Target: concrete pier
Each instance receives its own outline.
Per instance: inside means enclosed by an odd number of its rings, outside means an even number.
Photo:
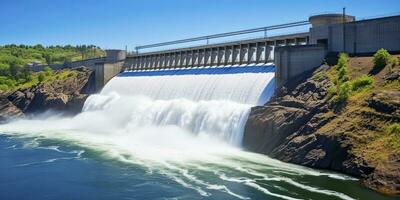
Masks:
[[[306,45],[309,40],[309,33],[297,33],[299,34],[294,34],[248,40],[210,45],[168,50],[136,54],[128,56],[125,62],[124,67],[128,70],[144,70],[157,69],[180,68],[207,66],[232,65],[239,64],[262,63],[273,62],[274,58],[273,50],[275,46],[283,46]]]

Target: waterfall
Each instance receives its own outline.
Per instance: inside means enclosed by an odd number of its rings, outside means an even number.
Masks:
[[[145,127],[162,127],[173,126],[200,137],[204,137],[226,142],[238,146],[242,143],[243,127],[251,107],[265,103],[272,96],[274,89],[274,65],[246,65],[244,66],[216,67],[207,67],[191,69],[180,69],[124,72],[111,80],[99,94],[90,96],[85,103],[83,110],[85,112],[98,111],[108,118],[106,122],[133,130]]]

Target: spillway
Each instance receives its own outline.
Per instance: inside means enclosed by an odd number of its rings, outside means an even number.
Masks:
[[[104,88],[99,95],[93,95],[87,101],[84,107],[84,111],[89,111],[95,109],[104,109],[104,102],[113,97],[124,101],[124,111],[127,115],[123,121],[131,119],[129,123],[132,127],[155,126],[174,126],[186,130],[195,135],[208,137],[223,141],[238,146],[242,143],[243,132],[243,126],[246,120],[251,106],[263,104],[272,96],[275,86],[273,65],[243,65],[241,66],[217,67],[208,67],[189,69],[180,69],[125,72],[112,79]]]
[[[354,178],[309,169],[281,162],[265,156],[240,150],[243,133],[243,127],[251,107],[265,103],[274,92],[274,65],[247,65],[247,66],[207,67],[192,69],[180,69],[124,72],[111,80],[99,94],[91,95],[86,101],[82,112],[74,117],[67,117],[52,115],[23,119],[0,125],[0,158],[4,170],[0,170],[0,178],[5,181],[0,190],[0,199],[24,199],[28,193],[23,193],[28,185],[34,191],[42,191],[30,195],[34,199],[42,199],[51,196],[72,199],[247,199],[337,199],[351,200],[355,190],[361,194],[359,199],[380,199],[361,189]],[[15,177],[21,177],[21,181],[16,181]],[[336,186],[343,185],[342,189]]]
[[[100,93],[105,94],[109,94],[113,92],[128,95],[142,95],[159,100],[186,99],[197,102],[202,101],[221,100],[254,105],[263,104],[270,98],[274,91],[275,82],[274,77],[274,65],[243,65],[245,66],[227,67],[208,67],[192,69],[179,69],[152,71],[124,72],[111,80]]]

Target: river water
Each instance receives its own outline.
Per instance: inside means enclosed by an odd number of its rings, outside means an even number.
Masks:
[[[89,97],[85,103],[82,113],[74,117],[65,117],[50,112],[28,119],[13,121],[0,126],[0,199],[196,199],[373,199],[395,199],[389,197],[385,197],[361,187],[357,179],[340,174],[316,170],[281,162],[263,155],[247,152],[241,149],[241,141],[243,137],[243,127],[251,107],[267,101],[273,93],[274,83],[273,66],[249,66],[245,69],[233,68],[216,69],[211,68],[188,71],[148,72],[126,72],[111,80],[100,93]]]

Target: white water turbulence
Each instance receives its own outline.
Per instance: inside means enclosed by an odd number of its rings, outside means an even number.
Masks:
[[[270,98],[274,90],[274,66],[236,66],[221,68],[209,68],[180,70],[125,72],[111,80],[99,94],[91,95],[86,101],[82,113],[72,118],[58,117],[49,117],[45,119],[26,119],[0,125],[0,133],[18,137],[33,138],[37,141],[45,139],[65,142],[98,152],[103,157],[142,167],[148,172],[147,176],[156,173],[168,178],[180,186],[194,192],[199,196],[217,199],[267,199],[301,199],[299,195],[313,193],[319,198],[325,195],[331,199],[353,199],[348,195],[297,180],[306,177],[324,177],[340,181],[354,180],[348,177],[336,174],[331,174],[287,164],[259,155],[242,151],[240,147],[243,135],[243,127],[252,106],[263,104]],[[198,199],[195,195],[182,199]],[[295,192],[290,191],[285,187],[296,188]]]

